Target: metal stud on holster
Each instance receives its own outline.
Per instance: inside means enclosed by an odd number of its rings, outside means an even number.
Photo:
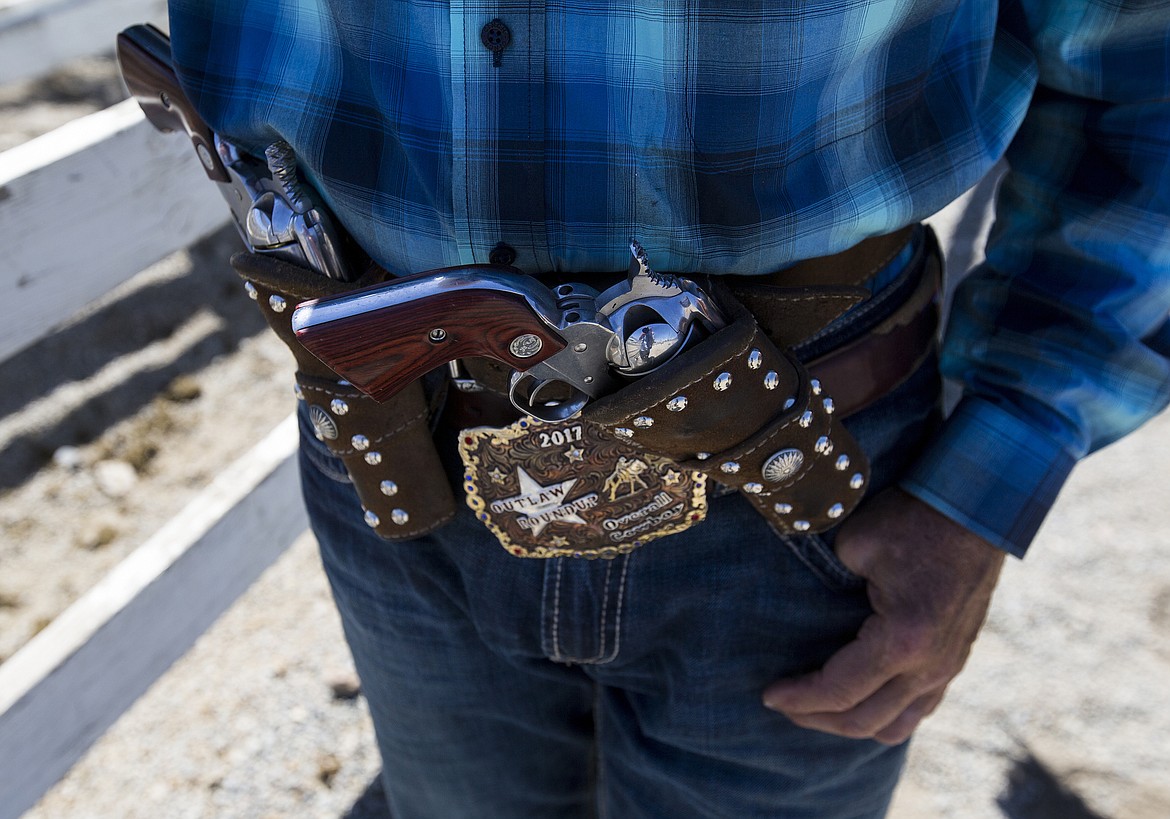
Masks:
[[[700,471],[718,482],[738,488],[779,533],[816,533],[836,525],[860,502],[868,481],[868,461],[850,434],[835,418],[833,400],[795,357],[775,346],[750,314],[726,289],[713,283],[709,291],[733,321],[665,366],[586,406],[582,417],[607,428],[648,451],[672,459],[685,468]]]
[[[378,268],[355,282],[340,282],[270,256],[242,252],[232,257],[232,266],[245,281],[249,295],[257,302],[270,327],[292,351],[297,364],[297,398],[306,402],[315,435],[344,464],[362,504],[365,523],[386,540],[413,539],[441,526],[455,514],[454,496],[441,465],[428,426],[428,407],[420,381],[412,383],[387,402],[379,403],[341,380],[297,341],[291,327],[292,307],[305,300],[337,295],[359,287],[378,283],[386,274]]]

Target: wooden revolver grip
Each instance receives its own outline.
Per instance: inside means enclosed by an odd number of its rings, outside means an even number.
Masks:
[[[565,348],[565,341],[538,317],[522,295],[488,289],[466,289],[439,293],[408,302],[358,312],[332,320],[300,327],[294,323],[298,340],[334,372],[377,401],[385,401],[413,381],[432,370],[458,358],[480,356],[496,359],[522,372]],[[539,349],[525,357],[516,356],[509,347],[515,339],[530,335],[540,340]],[[298,311],[344,301],[354,296],[343,296],[300,305]],[[529,340],[529,350],[538,346]]]
[[[179,84],[172,60],[169,38],[160,30],[149,24],[130,26],[118,34],[116,52],[123,79],[150,122],[158,129],[165,132],[176,131],[186,134],[194,144],[205,172],[215,182],[229,182],[230,177],[217,153],[213,132],[196,111]]]

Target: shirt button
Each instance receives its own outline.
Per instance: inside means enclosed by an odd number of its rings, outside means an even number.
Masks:
[[[502,242],[496,245],[489,253],[489,262],[493,265],[511,265],[515,260],[517,255],[515,250],[510,246]]]
[[[484,25],[481,31],[481,41],[486,48],[493,53],[493,64],[498,67],[501,61],[501,53],[511,44],[512,36],[510,30],[498,17]]]

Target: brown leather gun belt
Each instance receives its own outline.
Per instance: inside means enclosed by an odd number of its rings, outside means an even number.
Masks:
[[[940,318],[940,298],[942,283],[942,259],[930,234],[927,238],[925,266],[917,287],[896,311],[863,336],[808,363],[809,371],[831,390],[842,417],[846,417],[867,407],[905,382],[936,351]]]
[[[939,301],[942,278],[941,259],[935,239],[928,229],[921,252],[926,254],[920,279],[902,305],[888,317],[859,338],[806,362],[811,375],[822,382],[835,401],[840,418],[856,413],[895,389],[913,374],[936,349],[940,314]],[[757,295],[771,287],[787,292],[803,288],[811,292],[855,290],[894,258],[913,237],[914,225],[899,231],[866,240],[836,255],[805,261],[762,280],[752,278],[750,290]],[[506,398],[508,370],[485,360],[468,361],[473,378],[486,389],[468,392],[451,389],[443,419],[451,427],[462,428],[483,425],[505,425],[519,416]],[[731,289],[755,312],[753,301],[733,284]],[[779,346],[790,346],[801,339],[778,339],[768,331]],[[761,324],[768,330],[768,323],[761,318]]]

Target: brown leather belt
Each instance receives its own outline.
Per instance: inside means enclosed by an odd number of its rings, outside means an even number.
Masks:
[[[931,246],[927,251],[923,274],[911,295],[895,312],[863,336],[807,363],[811,375],[819,379],[833,399],[842,417],[847,417],[867,407],[905,382],[937,349],[942,279],[941,256]]]
[[[832,397],[840,417],[846,417],[867,407],[906,381],[936,350],[940,315],[939,300],[942,279],[941,260],[933,236],[927,235],[922,275],[908,298],[892,314],[862,336],[807,363],[810,374],[821,382]],[[806,261],[756,282],[784,288],[813,287],[846,289],[859,286],[898,254],[912,237],[914,226],[894,233],[869,239],[836,255]],[[478,359],[471,375],[487,389],[471,392],[449,389],[443,421],[454,429],[485,425],[502,426],[516,420],[520,415],[505,397],[508,369],[493,362]]]

